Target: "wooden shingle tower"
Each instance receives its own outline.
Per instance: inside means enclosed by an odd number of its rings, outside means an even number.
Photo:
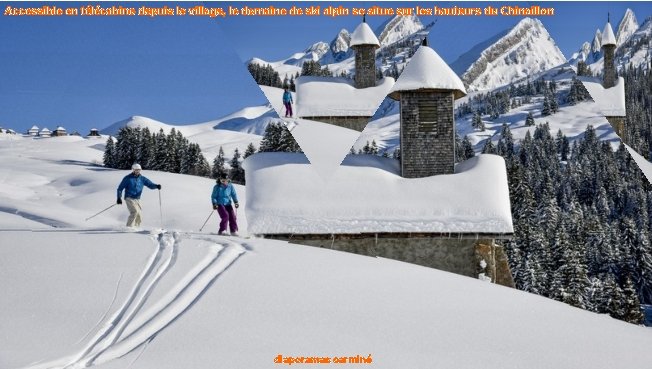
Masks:
[[[432,48],[427,45],[426,38],[417,51],[388,95],[395,100],[400,100],[400,134],[401,176],[407,178],[419,178],[442,174],[450,174],[454,173],[455,157],[455,137],[454,100],[466,95],[465,87],[460,79]]]
[[[374,33],[366,22],[365,16],[363,16],[363,21],[354,31],[351,36],[350,47],[355,51],[355,71],[354,82],[356,88],[363,88],[372,87],[376,85],[375,51],[380,47],[380,43]]]
[[[616,39],[610,23],[609,16],[608,17],[608,21],[602,34],[602,43],[604,67],[603,68],[603,88],[609,88],[615,86],[617,77],[617,74],[615,64],[615,60]]]
[[[603,79],[602,84],[605,89],[616,87],[622,90],[624,97],[624,86],[616,86],[619,82],[619,80],[615,64],[615,51],[617,44],[610,22],[609,15],[608,16],[608,21],[602,34],[603,64]],[[606,118],[623,142],[627,143],[625,118],[624,114],[620,115],[606,115]]]

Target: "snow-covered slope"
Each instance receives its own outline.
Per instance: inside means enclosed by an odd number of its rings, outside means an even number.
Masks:
[[[616,146],[621,142],[604,116],[600,106],[591,101],[582,102],[575,105],[561,104],[559,112],[548,116],[541,115],[543,96],[539,95],[533,97],[531,102],[512,109],[495,120],[490,119],[488,115],[481,116],[486,126],[486,131],[478,131],[472,128],[472,114],[456,119],[456,126],[457,134],[461,137],[468,136],[472,144],[474,144],[477,152],[481,151],[487,139],[492,139],[495,143],[500,137],[500,133],[503,124],[508,124],[516,141],[524,138],[527,131],[532,134],[535,127],[529,127],[525,125],[526,116],[531,112],[537,125],[548,122],[554,135],[559,129],[572,141],[583,137],[584,132],[588,125],[592,125],[600,139],[612,142]],[[399,146],[399,115],[395,105],[388,107],[386,114],[376,116],[367,126],[354,146],[356,151],[362,149],[366,143],[375,140],[381,152],[386,151],[390,154]],[[557,94],[559,98],[566,96],[570,87],[571,78],[576,74],[566,65],[549,70],[533,76],[533,79],[543,78],[547,81],[554,80],[557,85]],[[477,92],[455,101],[458,105],[469,101],[479,93]],[[518,80],[516,84],[525,83],[525,80]]]
[[[373,368],[431,368],[433,362],[445,368],[613,368],[617,367],[644,368],[652,361],[652,337],[649,330],[519,291],[415,265],[268,240],[215,236],[217,221],[214,215],[203,233],[196,232],[211,211],[208,199],[212,180],[169,173],[145,172],[150,178],[162,183],[163,221],[167,234],[127,233],[120,227],[126,216],[125,208],[114,208],[85,223],[84,218],[115,200],[115,186],[124,173],[90,165],[101,158],[98,141],[75,138],[50,139],[0,138],[0,179],[0,285],[0,368],[77,368],[202,369],[227,368],[238,369],[290,367],[291,358],[310,357],[370,358]],[[143,193],[145,229],[159,228],[158,199],[154,190]],[[245,221],[244,207],[240,207],[239,221]],[[237,186],[243,202],[245,188]]]
[[[467,68],[461,78],[471,91],[486,90],[505,85],[519,78],[550,69],[565,62],[565,58],[539,19],[525,18],[507,33],[489,46],[480,53],[480,57]],[[471,58],[467,55],[463,55],[457,63],[458,69]],[[471,50],[477,52],[478,46]]]
[[[157,133],[161,128],[166,134],[173,128],[183,134],[189,141],[199,144],[205,157],[210,161],[218,154],[220,146],[229,158],[237,147],[242,153],[249,143],[258,146],[268,124],[272,122],[281,122],[277,114],[269,105],[264,106],[248,107],[216,120],[203,123],[187,125],[174,125],[163,123],[147,117],[134,116],[122,121],[117,122],[102,130],[101,134],[116,135],[121,127],[147,128],[153,133]]]

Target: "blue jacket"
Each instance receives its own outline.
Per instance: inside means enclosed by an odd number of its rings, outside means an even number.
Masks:
[[[215,205],[230,205],[232,198],[234,203],[238,203],[237,195],[234,187],[230,182],[226,186],[220,183],[214,186],[211,197],[212,203]]]
[[[121,198],[123,189],[125,192],[125,198],[141,199],[140,198],[144,185],[151,189],[157,188],[157,185],[153,183],[148,179],[142,175],[136,176],[132,173],[124,177],[119,186],[117,190],[117,197]]]
[[[285,91],[283,95],[283,103],[293,102],[291,93],[289,91]]]

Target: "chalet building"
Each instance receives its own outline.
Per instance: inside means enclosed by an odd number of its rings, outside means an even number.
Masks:
[[[39,134],[39,127],[35,125],[34,124],[27,132],[27,134],[30,136],[38,136]]]
[[[51,137],[52,133],[47,127],[44,127],[44,128],[40,130],[38,136],[40,137],[47,138]]]
[[[353,82],[345,78],[302,76],[296,79],[296,113],[299,118],[327,123],[362,132],[395,81],[389,76],[376,81],[375,51],[380,47],[380,43],[363,16],[363,21],[354,31],[351,35],[350,47],[355,51],[355,74]]]
[[[94,128],[92,128],[87,136],[88,137],[101,137],[99,133],[98,129]]]
[[[267,238],[285,240],[294,243],[398,260],[435,268],[508,286],[514,286],[506,255],[496,241],[510,238],[513,231],[507,175],[504,159],[495,155],[480,155],[456,165],[454,160],[455,144],[454,100],[467,94],[463,83],[437,53],[424,42],[388,93],[390,97],[400,102],[400,143],[402,160],[399,167],[397,160],[369,155],[349,155],[328,182],[318,176],[302,154],[286,153],[259,153],[251,156],[244,162],[247,184],[247,215],[250,233]]]
[[[582,77],[580,78],[588,92],[599,107],[601,112],[613,128],[623,142],[627,144],[626,128],[625,82],[623,77],[618,77],[615,62],[615,50],[617,46],[616,38],[612,29],[609,19],[602,34],[603,68],[603,77],[601,82],[598,78]]]
[[[62,136],[66,136],[68,135],[65,128],[61,126],[59,126],[52,132],[52,136],[57,137]]]

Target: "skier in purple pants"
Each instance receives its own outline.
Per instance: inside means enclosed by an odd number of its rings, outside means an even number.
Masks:
[[[291,117],[293,116],[292,105],[293,101],[292,97],[291,92],[289,92],[287,87],[285,88],[284,89],[283,98],[282,98],[284,106],[285,106],[286,110],[285,117]]]
[[[225,176],[221,175],[213,189],[211,197],[213,209],[217,210],[221,219],[219,229],[219,235],[223,235],[226,230],[228,224],[231,235],[236,236],[238,229],[235,211],[231,203],[232,199],[236,210],[239,206],[239,205],[235,188]]]

